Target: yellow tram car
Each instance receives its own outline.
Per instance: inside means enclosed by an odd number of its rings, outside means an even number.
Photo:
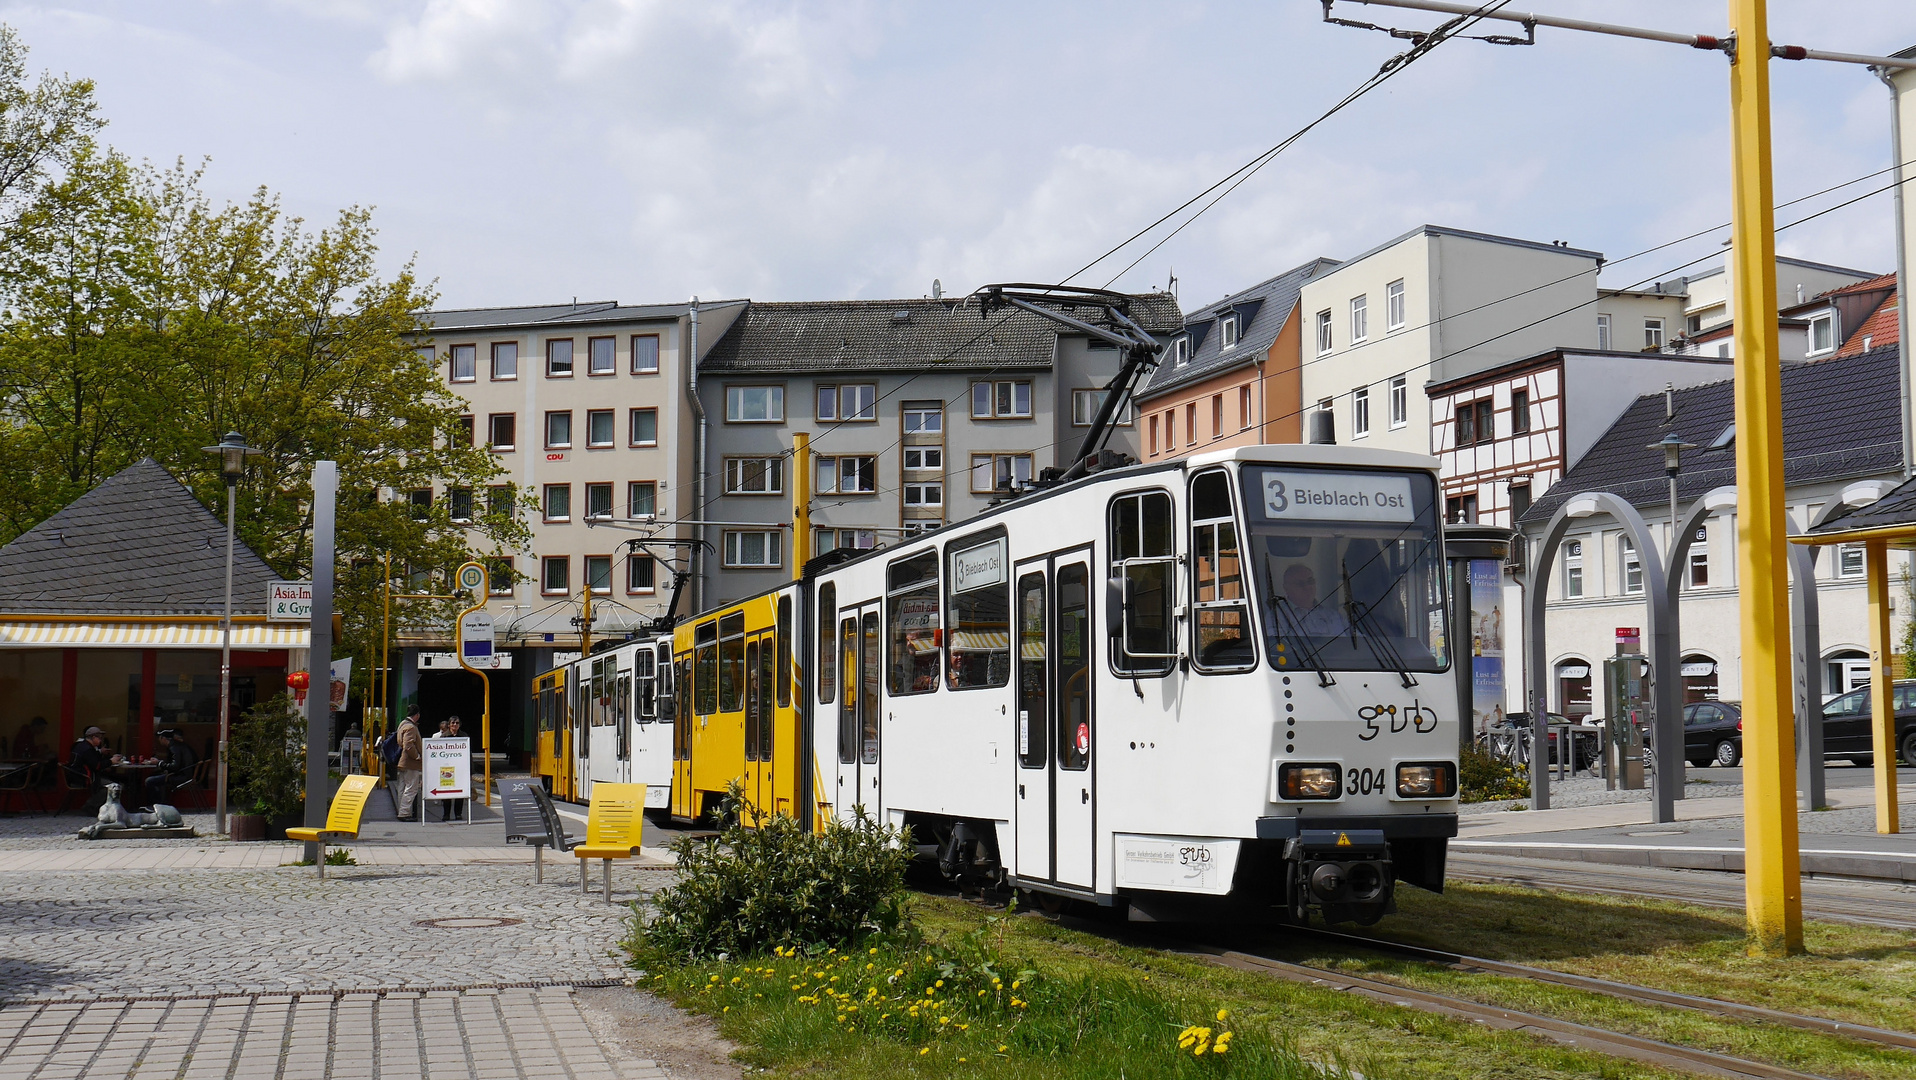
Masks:
[[[573,708],[572,688],[568,686],[567,666],[561,665],[536,677],[533,688],[533,704],[537,731],[531,773],[542,778],[547,788],[555,798],[579,802],[581,785],[580,734],[576,721],[580,711]]]

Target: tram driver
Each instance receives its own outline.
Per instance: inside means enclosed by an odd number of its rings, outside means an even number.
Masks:
[[[1348,632],[1349,624],[1340,604],[1327,600],[1320,600],[1315,572],[1306,562],[1296,562],[1287,567],[1282,576],[1283,594],[1273,606],[1277,623],[1275,631],[1279,637],[1334,637]]]

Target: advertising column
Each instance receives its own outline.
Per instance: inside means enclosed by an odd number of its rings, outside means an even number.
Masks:
[[[1480,735],[1490,728],[1505,723],[1504,616],[1502,606],[1504,595],[1503,564],[1498,560],[1472,559],[1468,561],[1471,631],[1469,642],[1473,731]]]

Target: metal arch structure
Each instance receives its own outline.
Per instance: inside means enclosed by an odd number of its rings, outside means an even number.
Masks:
[[[1527,595],[1526,630],[1529,636],[1526,668],[1527,704],[1533,727],[1532,808],[1549,808],[1548,768],[1536,768],[1536,762],[1547,759],[1547,640],[1545,615],[1555,555],[1572,521],[1602,510],[1617,520],[1635,544],[1645,578],[1646,622],[1653,685],[1654,743],[1659,751],[1653,786],[1653,822],[1664,823],[1675,820],[1675,804],[1684,782],[1680,693],[1671,658],[1677,651],[1677,633],[1663,566],[1649,555],[1657,550],[1652,533],[1631,503],[1611,492],[1588,492],[1573,496],[1558,509],[1547,527],[1533,563],[1533,584]]]

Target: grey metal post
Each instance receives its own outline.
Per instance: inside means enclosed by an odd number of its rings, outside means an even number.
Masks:
[[[228,833],[227,800],[230,723],[233,555],[235,542],[234,525],[236,506],[236,476],[226,479],[227,507],[225,528],[224,604],[221,625],[222,632],[216,810],[216,831],[223,835]]]
[[[1916,475],[1916,424],[1912,424],[1912,382],[1910,366],[1910,349],[1911,319],[1908,305],[1902,302],[1901,294],[1908,280],[1908,248],[1909,238],[1904,199],[1905,181],[1901,140],[1901,116],[1902,92],[1887,67],[1876,66],[1870,69],[1891,91],[1891,132],[1893,200],[1897,234],[1898,327],[1899,385],[1902,425],[1903,479]]]
[[[1793,684],[1796,724],[1797,773],[1804,787],[1804,809],[1814,810],[1827,805],[1823,748],[1822,700],[1819,669],[1820,659],[1820,604],[1815,573],[1816,556],[1820,548],[1790,545]]]
[[[338,478],[335,461],[318,461],[314,466],[312,481],[313,531],[312,558],[312,604],[308,671],[310,677],[307,704],[305,825],[310,828],[324,828],[331,796],[328,758],[331,730],[331,683],[330,676],[335,548],[335,507]],[[307,843],[304,857],[315,860],[321,858],[321,844]]]

